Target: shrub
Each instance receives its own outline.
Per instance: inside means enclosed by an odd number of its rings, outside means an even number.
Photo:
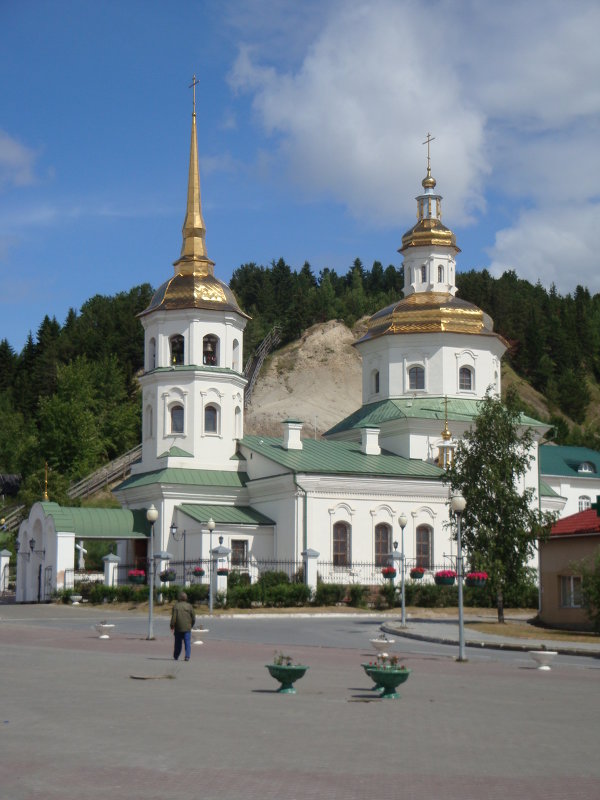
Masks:
[[[380,587],[375,603],[377,608],[381,608],[384,604],[389,608],[394,608],[396,601],[396,586],[391,582],[386,582],[386,584]],[[377,602],[380,598],[384,602]]]
[[[254,602],[262,603],[262,599],[263,595],[259,584],[238,583],[232,587],[228,585],[227,601],[229,606],[240,608],[250,608]]]
[[[352,584],[348,586],[347,592],[349,599],[349,605],[353,607],[364,607],[367,603],[367,597],[369,592],[366,586],[359,584]]]
[[[346,586],[342,584],[328,584],[319,582],[317,588],[314,600],[314,605],[321,606],[335,605],[342,602],[346,594]]]
[[[258,583],[264,591],[269,587],[284,584],[289,584],[290,580],[288,574],[283,571],[265,571],[259,576]]]
[[[310,589],[303,584],[280,584],[272,586],[265,590],[263,602],[267,607],[280,607],[301,606],[307,604],[310,598]]]

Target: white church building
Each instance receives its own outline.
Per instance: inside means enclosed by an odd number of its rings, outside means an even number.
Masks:
[[[74,566],[76,540],[90,538],[116,539],[118,556],[125,565],[147,557],[151,529],[153,553],[170,552],[173,562],[190,562],[206,560],[220,536],[231,566],[249,569],[261,562],[301,562],[303,552],[314,555],[321,578],[337,582],[368,581],[387,561],[396,541],[403,543],[407,566],[418,564],[430,569],[451,565],[455,546],[449,532],[448,488],[440,478],[457,441],[471,425],[488,387],[499,397],[501,389],[500,362],[507,345],[484,312],[456,296],[456,257],[459,252],[453,232],[442,224],[441,203],[429,162],[417,203],[417,222],[402,238],[405,281],[404,298],[373,315],[365,335],[355,344],[362,358],[362,405],[318,440],[302,437],[302,421],[282,420],[282,438],[244,435],[243,336],[248,318],[227,285],[216,277],[207,253],[199,183],[195,112],[192,121],[187,204],[180,257],[140,317],[146,335],[142,390],[142,456],[127,479],[113,490],[123,509],[68,509],[49,502],[36,503],[19,530],[17,601],[46,600]],[[526,480],[544,509],[561,509],[565,502],[556,486],[545,485],[540,494],[537,445],[548,426],[523,416],[522,423],[535,431],[534,457]],[[144,515],[153,504],[159,515],[152,529]]]

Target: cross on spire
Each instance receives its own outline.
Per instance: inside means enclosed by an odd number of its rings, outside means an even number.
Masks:
[[[430,133],[428,131],[426,140],[421,144],[427,144],[427,167],[428,173],[430,170],[430,145],[431,141],[435,140],[436,137],[432,137]]]
[[[192,83],[190,84],[188,88],[192,88],[193,90],[193,112],[195,116],[196,108],[196,85],[200,83],[199,82],[194,74]]]

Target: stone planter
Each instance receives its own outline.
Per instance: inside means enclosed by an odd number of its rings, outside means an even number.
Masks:
[[[537,667],[538,670],[547,671],[551,670],[550,664],[557,654],[557,651],[545,650],[538,650],[536,651],[529,651],[529,655],[531,656],[538,666]]]
[[[100,622],[95,625],[95,628],[99,635],[99,639],[110,639],[109,632],[115,627],[114,624],[104,623],[106,622]]]
[[[296,691],[293,685],[295,681],[299,680],[305,673],[309,667],[301,665],[289,665],[267,664],[266,667],[273,678],[280,682],[281,686],[277,691],[278,693],[295,694]]]
[[[378,686],[383,688],[381,695],[381,699],[396,699],[401,696],[396,691],[397,687],[406,681],[411,673],[411,669],[403,668],[395,669],[375,666],[367,672],[369,676]]]
[[[395,640],[394,639],[390,639],[385,636],[381,636],[370,640],[371,645],[372,645],[377,653],[379,657],[387,658],[390,645],[394,644]]]

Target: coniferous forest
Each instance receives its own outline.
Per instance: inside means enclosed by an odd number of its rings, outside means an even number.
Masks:
[[[140,395],[137,377],[143,366],[143,328],[136,315],[148,306],[154,290],[148,283],[111,297],[93,296],[77,312],[71,308],[63,324],[46,315],[35,334],[30,335],[21,353],[16,353],[5,338],[0,344],[0,475],[21,475],[19,501],[28,504],[41,497],[46,462],[48,466],[48,486],[50,498],[65,504],[67,485],[140,443]],[[558,443],[584,445],[600,449],[600,428],[589,422],[593,391],[600,380],[600,297],[580,286],[565,296],[518,278],[512,270],[495,279],[486,271],[471,271],[457,274],[459,296],[477,305],[494,319],[495,329],[510,343],[506,359],[518,374],[546,397],[555,413],[548,421],[555,425],[553,436]],[[283,344],[298,338],[310,325],[337,318],[349,326],[402,297],[403,270],[376,262],[367,270],[357,258],[344,276],[326,267],[316,276],[308,263],[296,271],[281,259],[267,267],[246,263],[234,272],[230,284],[243,310],[252,315],[245,332],[245,360],[275,324],[281,327]]]

